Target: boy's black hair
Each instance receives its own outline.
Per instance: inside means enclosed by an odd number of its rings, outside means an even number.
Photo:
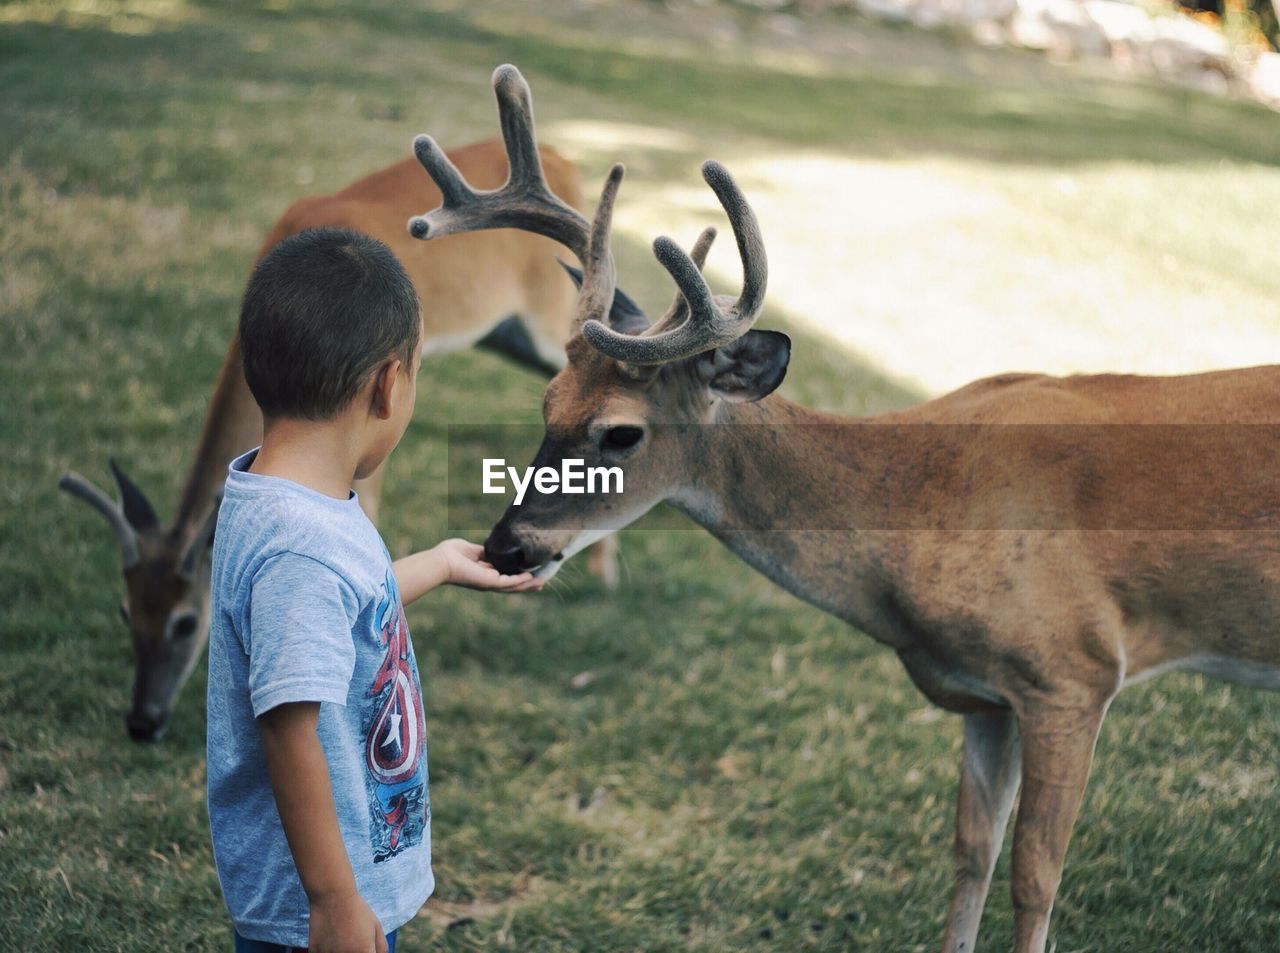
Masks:
[[[409,364],[414,359],[420,333],[420,304],[413,285],[393,252],[379,240],[347,229],[314,228],[283,240],[265,255],[254,270],[244,296],[238,328],[246,381],[264,416],[327,420],[344,410],[376,369],[393,356]]]

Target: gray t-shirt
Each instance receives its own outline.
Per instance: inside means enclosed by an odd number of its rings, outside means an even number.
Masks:
[[[244,938],[295,946],[307,945],[309,905],[284,835],[268,776],[256,717],[282,703],[321,702],[317,732],[327,760],[340,829],[359,891],[389,933],[416,915],[433,890],[424,716],[418,672],[389,554],[353,494],[343,502],[281,478],[248,473],[255,450],[232,462],[217,523],[212,566],[212,613],[209,648],[207,767],[209,814],[217,872],[235,928]]]

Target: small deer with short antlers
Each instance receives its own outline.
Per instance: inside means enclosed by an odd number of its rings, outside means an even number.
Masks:
[[[534,464],[555,466],[566,457],[624,467],[626,494],[613,497],[532,492],[503,516],[486,542],[487,557],[502,571],[550,573],[599,534],[625,526],[661,501],[670,501],[781,586],[891,646],[925,696],[964,717],[964,745],[956,821],[954,888],[942,946],[949,953],[972,952],[992,873],[1019,786],[1011,875],[1017,953],[1043,952],[1066,854],[1104,714],[1121,687],[1171,668],[1190,669],[1262,688],[1280,685],[1280,366],[1177,377],[1007,375],[981,381],[918,407],[857,421],[811,411],[775,395],[789,361],[790,341],[778,332],[752,330],[767,284],[764,248],[753,212],[724,167],[709,161],[702,170],[732,224],[743,266],[743,289],[736,299],[711,294],[700,271],[714,232],[704,232],[690,256],[664,237],[653,248],[680,290],[669,312],[651,325],[639,314],[609,315],[615,280],[609,245],[610,216],[623,168],[610,171],[593,224],[549,195],[539,172],[528,86],[515,68],[504,65],[493,78],[512,172],[506,187],[474,192],[429,137],[418,137],[414,150],[445,196],[443,207],[409,221],[417,238],[506,225],[553,237],[577,253],[584,271],[567,367],[550,382],[544,401],[546,435]],[[1179,453],[1168,427],[1206,429],[1215,452]]]

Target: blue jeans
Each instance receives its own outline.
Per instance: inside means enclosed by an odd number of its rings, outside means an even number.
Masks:
[[[259,941],[245,939],[236,932],[234,936],[234,953],[294,953],[298,951],[304,953],[304,948],[290,947]],[[396,930],[386,936],[388,948],[388,953],[395,953],[396,939]]]

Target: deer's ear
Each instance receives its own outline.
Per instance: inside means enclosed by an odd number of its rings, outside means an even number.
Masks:
[[[733,342],[700,355],[696,359],[698,372],[714,395],[732,402],[749,402],[758,401],[774,391],[783,381],[789,361],[791,345],[790,337],[780,332],[752,330]]]
[[[117,485],[125,517],[134,530],[141,532],[152,528],[158,525],[159,520],[152,506],[141,489],[126,476],[113,459],[109,459],[108,463]]]

